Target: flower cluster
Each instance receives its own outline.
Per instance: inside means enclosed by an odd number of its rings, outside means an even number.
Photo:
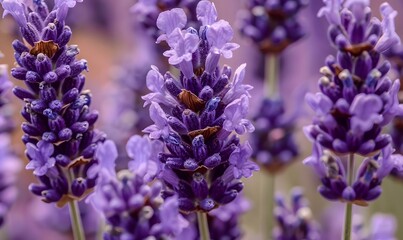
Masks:
[[[356,153],[364,156],[375,153],[388,145],[391,141],[390,135],[381,133],[382,128],[389,123],[397,115],[401,115],[403,109],[399,104],[397,94],[400,85],[399,81],[391,81],[386,75],[390,68],[390,64],[386,61],[379,63],[380,54],[400,41],[394,30],[393,18],[397,15],[388,3],[383,3],[380,8],[383,19],[381,23],[377,18],[370,18],[371,12],[366,1],[347,1],[344,8],[340,11],[338,1],[327,1],[327,6],[321,9],[319,15],[325,15],[330,22],[329,37],[333,45],[338,49],[337,58],[329,56],[326,61],[326,66],[321,69],[323,76],[319,81],[320,93],[314,94],[307,94],[306,99],[316,114],[313,124],[305,128],[305,132],[310,139],[319,143],[324,147],[340,154]]]
[[[270,173],[276,173],[291,162],[298,155],[299,151],[294,139],[293,132],[294,129],[293,118],[285,116],[284,103],[280,100],[264,99],[257,116],[254,119],[256,129],[252,136],[251,140],[254,151],[252,156],[258,164],[262,166]]]
[[[167,199],[163,202],[160,196],[162,187],[162,183],[157,180],[153,181],[155,177],[160,171],[160,164],[157,159],[157,153],[162,151],[162,143],[158,141],[151,142],[147,137],[132,136],[126,146],[129,157],[133,159],[129,164],[129,170],[122,170],[116,174],[114,168],[115,161],[117,157],[117,152],[116,147],[112,141],[108,140],[101,144],[97,150],[96,156],[99,161],[101,166],[99,180],[94,194],[89,197],[96,208],[102,212],[107,221],[107,230],[104,235],[104,239],[145,239],[149,238],[162,239],[169,239],[178,235],[188,224],[185,220],[179,213],[177,197],[175,196]]]
[[[328,200],[333,200],[349,201],[359,205],[366,206],[368,201],[371,201],[379,197],[382,191],[381,186],[380,186],[383,179],[391,172],[393,168],[398,168],[401,172],[403,164],[403,157],[398,154],[392,154],[393,148],[389,145],[381,150],[379,154],[365,158],[358,169],[354,182],[350,187],[348,184],[346,170],[340,157],[333,155],[329,150],[323,150],[319,143],[315,143],[313,153],[313,155],[305,159],[304,163],[314,169],[316,173],[320,176],[322,185],[318,187],[319,193]]]
[[[81,0],[73,0],[65,1],[55,0],[55,6],[50,12],[44,0],[32,1],[22,1],[2,0],[4,14],[11,14],[19,25],[23,40],[14,40],[13,45],[15,52],[15,58],[18,66],[10,71],[13,77],[23,81],[27,88],[16,87],[12,90],[16,96],[24,101],[25,105],[21,113],[26,121],[21,125],[24,132],[23,140],[27,148],[26,153],[30,161],[25,168],[34,170],[34,174],[39,178],[41,184],[31,184],[29,188],[35,194],[43,197],[44,202],[57,202],[62,205],[73,199],[79,199],[85,196],[94,186],[97,175],[95,171],[88,171],[96,162],[93,158],[96,148],[96,143],[103,140],[104,136],[93,129],[98,116],[97,112],[89,110],[91,96],[89,90],[83,91],[85,78],[81,73],[87,69],[87,60],[76,60],[79,50],[76,45],[68,45],[73,31],[64,23],[68,10]]]
[[[166,41],[171,49],[163,53],[169,58],[169,63],[180,70],[180,76],[176,77],[170,71],[162,75],[156,67],[152,67],[147,76],[147,86],[152,92],[143,97],[150,106],[150,115],[155,124],[148,127],[144,130],[153,139],[161,139],[169,150],[160,154],[159,159],[165,165],[161,175],[168,188],[164,193],[165,197],[177,193],[179,200],[179,206],[182,211],[189,212],[200,210],[208,212],[222,204],[228,203],[234,200],[243,187],[239,179],[243,177],[249,177],[259,168],[249,159],[253,151],[248,143],[241,144],[237,134],[251,132],[255,129],[246,117],[248,107],[250,86],[242,83],[245,73],[245,63],[235,71],[232,82],[230,80],[233,71],[227,65],[220,69],[218,65],[221,54],[226,58],[232,57],[232,50],[239,48],[237,44],[228,42],[233,38],[233,32],[229,23],[223,20],[217,20],[215,5],[208,1],[201,1],[197,6],[197,16],[202,25],[199,30],[192,28],[182,29],[186,26],[187,20],[184,10],[177,8],[161,13],[157,21],[157,26],[163,33],[157,41]]]
[[[156,22],[158,17],[161,12],[173,9],[174,8],[181,8],[185,10],[190,20],[187,23],[189,27],[196,27],[199,25],[196,18],[196,5],[201,0],[138,0],[136,4],[131,8],[132,12],[135,14],[138,21],[141,25],[141,27],[145,30],[147,34],[151,36],[156,40],[161,33],[160,31],[156,26]]]
[[[307,202],[307,200],[303,196],[303,191],[299,188],[294,188],[291,192],[291,205],[292,206],[288,207],[283,196],[277,193],[276,200],[276,205],[274,210],[274,214],[278,225],[273,231],[273,240],[295,240],[300,239],[313,240],[317,240],[321,239],[319,230],[318,225],[312,218],[312,214]]]
[[[8,72],[7,74],[8,69],[6,65],[2,64],[0,66],[0,134],[10,132],[14,127],[14,125],[11,119],[10,113],[7,110],[5,105],[7,104],[6,92],[12,85],[8,77]],[[0,53],[0,59],[2,56],[1,51]]]
[[[281,52],[291,44],[297,41],[305,35],[303,29],[295,16],[308,4],[308,0],[286,0],[282,1],[272,0],[248,0],[248,10],[241,12],[241,33],[255,42],[263,53],[277,53]]]

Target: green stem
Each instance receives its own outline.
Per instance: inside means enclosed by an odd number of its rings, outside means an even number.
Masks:
[[[270,178],[269,176],[267,185],[269,187],[268,196],[269,206],[269,210],[267,211],[268,217],[267,216],[268,222],[268,234],[266,239],[271,239],[273,230],[275,225],[274,222],[274,213],[273,215],[275,205],[274,200],[275,202],[275,177],[277,177],[273,174],[274,175],[269,175],[272,177]]]
[[[69,202],[70,215],[71,221],[72,229],[74,236],[74,240],[85,240],[85,237],[79,209],[78,204],[76,200],[74,200]]]
[[[267,54],[265,57],[265,81],[264,85],[265,93],[264,93],[266,97],[276,97],[279,95],[278,78],[279,64],[279,60],[278,55],[274,54]]]
[[[210,236],[208,223],[207,218],[207,213],[201,212],[197,212],[198,225],[199,229],[200,236],[200,240],[210,240]]]
[[[351,238],[352,217],[352,204],[351,202],[347,202],[346,207],[345,214],[344,229],[344,233],[343,240],[350,240]],[[354,165],[354,154],[352,153],[349,155],[347,172],[348,176],[348,186],[351,186],[353,181]]]
[[[275,175],[271,175],[261,172],[260,175],[261,180],[260,181],[260,189],[259,193],[260,193],[259,199],[260,209],[265,209],[258,215],[262,218],[260,219],[261,225],[260,227],[263,234],[264,239],[271,239],[273,228],[275,227],[275,223],[273,211],[275,206],[274,196],[275,192]]]

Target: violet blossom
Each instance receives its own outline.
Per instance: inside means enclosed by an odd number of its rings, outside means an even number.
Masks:
[[[21,113],[25,121],[21,126],[24,132],[23,141],[27,146],[27,156],[30,161],[26,169],[33,169],[40,182],[39,184],[31,184],[29,188],[31,192],[42,197],[45,202],[57,202],[60,207],[72,200],[79,200],[86,196],[94,187],[97,175],[93,173],[90,178],[86,171],[97,162],[93,157],[98,142],[104,140],[104,135],[93,128],[98,117],[98,113],[89,109],[91,101],[91,93],[87,90],[83,90],[85,82],[85,77],[81,72],[88,69],[86,60],[75,60],[80,51],[76,45],[67,45],[73,32],[64,22],[68,9],[75,6],[78,0],[55,0],[55,6],[50,12],[44,0],[32,1],[17,1],[5,0],[1,2],[6,14],[11,14],[19,25],[23,41],[15,40],[13,44],[17,66],[11,70],[12,76],[17,79],[23,81],[27,88],[17,87],[13,89],[14,94],[26,104]]]
[[[394,33],[393,17],[385,13],[392,11],[390,6],[386,3],[382,4],[381,9],[384,25],[376,18],[370,19],[370,10],[363,2],[349,1],[349,8],[333,9],[332,1],[327,1],[328,7],[332,8],[332,14],[338,10],[341,20],[341,25],[335,25],[332,21],[329,30],[329,37],[332,44],[338,49],[337,58],[329,56],[326,61],[326,66],[321,69],[323,76],[319,81],[320,92],[315,94],[308,93],[306,97],[307,102],[316,113],[313,124],[305,128],[305,132],[310,139],[318,142],[324,147],[342,155],[350,153],[356,153],[364,156],[375,154],[391,142],[390,135],[381,133],[382,128],[392,121],[394,117],[403,114],[403,109],[398,101],[397,94],[400,85],[399,81],[391,81],[386,75],[391,67],[387,61],[380,61],[380,54],[400,41]],[[332,18],[326,10],[328,18]]]
[[[201,0],[137,0],[131,9],[131,10],[135,15],[137,20],[140,24],[142,28],[147,34],[156,39],[161,35],[162,30],[158,27],[158,17],[160,13],[164,11],[169,10],[176,8],[180,8],[185,9],[188,14],[189,21],[185,21],[187,26],[196,27],[199,25],[196,18],[196,5]],[[186,18],[185,11],[183,13]],[[162,19],[159,20],[162,21]]]
[[[314,221],[311,211],[306,200],[303,195],[302,189],[298,188],[293,188],[291,192],[291,206],[286,204],[284,196],[277,194],[276,197],[276,205],[274,209],[274,216],[277,222],[277,227],[274,228],[272,236],[274,240],[298,240],[296,239],[317,240],[322,239],[319,229],[318,223]]]
[[[245,73],[245,63],[235,71],[233,81],[230,80],[232,73],[230,67],[226,66],[220,69],[218,65],[221,54],[225,57],[231,57],[230,51],[235,50],[238,45],[230,43],[233,33],[228,23],[223,20],[218,21],[214,4],[208,1],[200,1],[197,9],[197,18],[202,21],[202,26],[198,29],[190,27],[183,30],[183,9],[175,9],[161,13],[159,18],[167,21],[156,21],[169,26],[159,26],[163,37],[170,49],[163,54],[168,57],[171,64],[180,71],[180,76],[175,76],[170,71],[162,75],[155,66],[150,70],[147,76],[147,84],[152,93],[145,95],[145,105],[150,105],[150,115],[155,124],[148,127],[143,131],[150,134],[150,138],[163,140],[168,151],[160,152],[159,159],[163,164],[160,177],[165,183],[167,188],[163,191],[164,198],[177,193],[181,211],[185,212],[202,211],[206,212],[233,201],[244,186],[239,179],[243,177],[250,177],[253,171],[258,170],[258,166],[249,160],[252,152],[248,143],[241,144],[237,134],[242,134],[253,131],[254,127],[246,118],[250,86],[242,83]],[[176,28],[172,29],[172,23],[177,23]]]
[[[347,182],[347,174],[341,158],[333,154],[327,150],[323,150],[322,146],[317,141],[314,146],[312,155],[304,160],[304,164],[310,166],[320,177],[322,185],[318,187],[319,193],[325,198],[332,201],[352,202],[357,205],[367,206],[369,201],[372,201],[378,198],[382,194],[381,184],[383,179],[395,168],[396,168],[402,171],[403,161],[403,157],[399,154],[392,154],[393,148],[389,145],[383,148],[379,154],[365,158],[358,168],[354,182],[349,186]]]
[[[157,157],[158,152],[162,151],[162,143],[150,140],[146,137],[133,136],[129,141],[126,147],[129,155],[132,159],[129,163],[129,170],[122,170],[114,175],[114,168],[110,169],[117,157],[116,152],[116,147],[112,141],[108,140],[98,146],[96,155],[104,169],[99,177],[95,192],[90,197],[90,201],[103,215],[106,219],[107,223],[107,227],[104,233],[104,239],[136,239],[157,238],[155,239],[167,238],[171,239],[180,234],[184,228],[189,224],[179,213],[178,203],[176,195],[163,201],[160,196],[162,185],[159,180],[152,181],[159,172]]]
[[[7,70],[7,66],[2,64],[0,67],[0,183],[0,226],[2,226],[5,221],[9,209],[16,199],[17,195],[17,189],[15,185],[17,176],[17,174],[21,168],[21,162],[12,151],[11,132],[13,129],[14,124],[9,113],[6,110],[8,99],[6,95],[12,85],[8,78]],[[2,57],[1,52],[0,57]]]
[[[297,145],[294,138],[294,116],[286,116],[283,101],[279,100],[264,99],[260,108],[260,110],[253,120],[256,129],[251,138],[252,146],[255,150],[252,155],[256,162],[266,170],[271,173],[274,174],[281,170],[292,162],[299,153]]]
[[[240,28],[242,34],[254,41],[259,48],[261,52],[266,54],[271,53],[277,53],[281,52],[291,44],[297,41],[303,37],[305,33],[298,21],[297,14],[308,4],[308,0],[288,0],[284,1],[270,0],[248,0],[248,9],[241,12],[240,15],[241,20],[240,23],[241,27]]]

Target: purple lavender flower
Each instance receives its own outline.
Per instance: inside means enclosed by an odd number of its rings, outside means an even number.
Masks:
[[[30,161],[26,168],[34,169],[34,173],[40,180],[41,184],[31,184],[29,188],[34,194],[42,196],[45,202],[57,202],[62,205],[69,201],[85,197],[95,185],[96,173],[89,177],[86,171],[97,162],[93,158],[98,140],[103,142],[104,136],[93,128],[98,116],[97,112],[89,110],[91,96],[89,90],[83,91],[85,79],[81,72],[87,69],[87,60],[76,60],[79,50],[76,45],[68,45],[72,33],[70,28],[65,25],[65,18],[69,8],[82,1],[70,0],[66,1],[56,0],[53,10],[49,12],[48,7],[44,1],[17,1],[5,0],[1,2],[6,14],[11,14],[19,25],[24,42],[16,39],[13,43],[17,67],[12,69],[11,73],[13,77],[24,82],[27,88],[15,87],[13,91],[16,96],[25,102],[21,115],[27,120],[21,125],[24,132],[23,141],[27,146],[27,155]]]
[[[326,61],[326,66],[320,70],[324,76],[318,81],[321,92],[314,94],[309,93],[306,97],[307,102],[316,113],[313,124],[305,128],[305,132],[310,139],[320,143],[323,147],[339,154],[356,153],[365,156],[376,153],[391,142],[390,135],[381,133],[382,128],[389,123],[396,115],[402,115],[402,106],[398,103],[397,93],[399,89],[399,81],[392,82],[386,75],[390,67],[388,62],[379,62],[380,54],[390,48],[400,40],[394,31],[393,19],[396,13],[387,3],[381,4],[382,23],[376,18],[371,18],[369,8],[364,1],[348,1],[343,9],[338,8],[339,4],[334,4],[334,1],[327,1],[326,11],[320,11],[330,20],[329,36],[331,43],[338,49],[337,58],[329,56]],[[340,18],[340,24],[338,25],[338,18]]]
[[[284,1],[270,0],[248,0],[248,10],[241,11],[241,33],[245,36],[253,40],[259,47],[261,52],[266,53],[278,53],[283,51],[286,47],[302,38],[305,34],[297,19],[296,15],[301,11],[301,9],[307,6],[308,2],[307,0],[288,0]]]
[[[371,217],[371,224],[368,232],[365,231],[363,220],[360,224],[355,224],[354,229],[354,233],[357,237],[354,239],[361,240],[397,240],[396,235],[397,226],[396,219],[394,216],[386,214],[377,213]]]
[[[256,129],[252,136],[253,149],[256,149],[252,155],[256,162],[269,172],[274,174],[293,161],[298,154],[298,149],[294,139],[293,132],[294,128],[293,117],[287,117],[285,114],[284,105],[283,101],[279,100],[264,99],[257,116],[254,118],[254,122]]]
[[[0,226],[2,226],[5,220],[7,212],[16,198],[17,192],[16,185],[15,187],[16,176],[19,171],[21,167],[20,160],[12,153],[11,148],[11,138],[10,133],[14,125],[11,119],[5,108],[7,101],[6,95],[7,91],[12,85],[8,78],[6,65],[0,65],[0,183]],[[3,56],[0,52],[0,58]]]
[[[5,105],[7,104],[8,100],[6,96],[7,92],[11,87],[12,85],[8,77],[8,69],[6,65],[2,64],[0,64],[0,134],[7,132],[9,132],[14,128],[14,124],[11,119],[11,115],[4,106]],[[0,51],[0,58],[3,56]]]
[[[384,147],[379,154],[365,158],[357,170],[356,178],[350,187],[347,183],[347,174],[341,158],[333,154],[327,150],[323,150],[319,143],[314,143],[313,155],[305,159],[304,163],[314,169],[321,179],[322,185],[318,187],[319,193],[325,198],[329,200],[335,201],[339,200],[345,202],[345,201],[364,206],[369,204],[366,202],[372,201],[379,197],[382,191],[381,186],[382,180],[391,172],[394,167],[402,171],[403,161],[403,157],[398,154],[392,154],[393,150],[391,146]]]
[[[15,185],[17,174],[21,168],[20,159],[17,159],[14,154],[10,151],[11,141],[10,136],[6,133],[1,133],[0,136],[0,198],[0,227],[4,223],[7,213],[9,209],[16,199],[17,195],[17,189]]]
[[[135,14],[137,19],[141,26],[147,33],[149,35],[156,39],[161,35],[161,30],[158,26],[157,20],[160,13],[164,11],[170,10],[174,8],[181,8],[185,10],[190,21],[185,21],[188,27],[195,27],[199,26],[195,17],[196,15],[196,5],[201,0],[139,0],[134,5],[131,10]],[[185,11],[183,13],[186,19]],[[157,26],[155,25],[157,21]],[[186,26],[184,25],[182,28]]]
[[[158,142],[151,142],[148,138],[144,137],[134,136],[129,141],[127,147],[128,155],[134,159],[129,163],[130,170],[122,170],[116,175],[111,167],[116,159],[116,147],[110,139],[99,145],[96,154],[105,170],[100,170],[105,174],[100,174],[95,193],[90,196],[90,200],[96,208],[102,212],[107,221],[108,229],[104,234],[104,239],[144,239],[153,237],[157,239],[168,238],[172,238],[178,235],[188,224],[185,220],[179,213],[177,197],[173,197],[166,199],[163,203],[159,196],[163,185],[158,180],[151,182],[159,171],[153,171],[158,163],[156,160],[158,151],[162,151],[162,144]]]
[[[291,192],[291,206],[287,206],[284,196],[277,194],[276,199],[276,206],[274,210],[274,214],[278,225],[273,231],[273,239],[276,240],[298,240],[296,239],[317,240],[322,239],[320,235],[318,224],[313,220],[311,211],[308,205],[307,200],[303,196],[303,191],[299,188],[294,188]]]
[[[216,21],[217,17],[214,5],[208,1],[200,1],[197,7],[197,18],[203,22],[199,30],[192,28],[182,29],[186,24],[183,19],[184,14],[182,9],[175,9],[161,13],[158,20],[162,34],[158,40],[165,40],[171,49],[163,54],[169,58],[169,62],[181,72],[179,77],[174,76],[170,71],[162,75],[155,66],[148,72],[147,79],[148,87],[153,92],[143,97],[146,101],[145,105],[150,104],[150,115],[155,124],[148,127],[143,131],[150,134],[150,138],[163,140],[168,151],[161,152],[159,158],[163,165],[161,176],[168,188],[164,191],[165,198],[176,193],[179,199],[179,207],[183,212],[202,211],[206,212],[233,201],[244,186],[239,180],[242,177],[250,177],[253,171],[258,170],[258,166],[249,160],[252,151],[248,143],[242,145],[237,135],[253,131],[254,128],[246,118],[250,86],[242,83],[245,73],[245,63],[235,71],[233,81],[229,80],[231,76],[231,70],[227,65],[219,70],[218,63],[221,55],[231,57],[231,51],[237,48],[236,44],[230,43],[233,33],[229,24],[222,20]]]

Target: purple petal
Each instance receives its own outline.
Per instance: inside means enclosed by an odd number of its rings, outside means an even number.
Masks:
[[[397,33],[396,34],[394,20],[397,15],[397,11],[394,10],[389,4],[385,2],[380,7],[381,14],[383,18],[382,21],[382,26],[383,34],[375,46],[375,50],[378,52],[383,52],[400,43],[400,38]]]
[[[156,24],[159,29],[164,33],[168,35],[172,33],[175,28],[177,28],[181,29],[185,27],[187,22],[187,18],[185,13],[183,9],[179,8],[174,8],[174,9],[162,12],[159,16],[158,16]]]
[[[202,25],[210,25],[214,23],[216,21],[217,17],[217,11],[213,2],[203,0],[199,2],[196,8],[197,18],[198,20],[202,22]]]

